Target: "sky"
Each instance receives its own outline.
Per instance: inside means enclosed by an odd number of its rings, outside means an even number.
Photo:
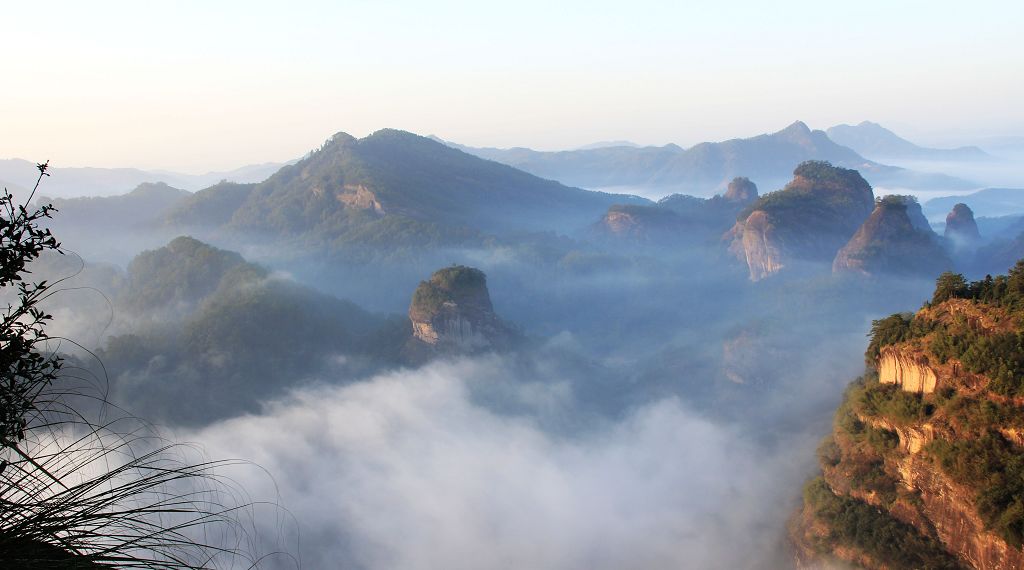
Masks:
[[[629,140],[644,144],[692,144],[775,131],[800,118],[815,129],[873,119],[918,142],[971,140],[987,136],[1024,135],[1024,46],[1019,33],[1024,7],[1020,1],[702,2],[519,1],[515,2],[346,0],[334,1],[19,2],[0,0],[0,158],[50,159],[57,166],[126,166],[197,173],[299,157],[339,130],[361,137],[383,127],[399,128],[475,146],[527,146],[540,149],[572,148],[600,140]]]

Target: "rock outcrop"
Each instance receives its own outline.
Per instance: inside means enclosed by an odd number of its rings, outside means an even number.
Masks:
[[[757,281],[774,274],[798,261],[832,262],[840,248],[847,243],[874,208],[874,197],[871,187],[856,171],[832,166],[828,162],[811,161],[800,164],[794,171],[794,178],[782,190],[762,196],[739,215],[734,226],[726,236],[731,242],[730,251],[747,264],[751,280]]]
[[[969,248],[977,246],[981,239],[977,224],[974,218],[973,212],[966,204],[958,203],[953,208],[947,216],[944,236],[952,241],[956,248]]]
[[[644,241],[669,239],[684,231],[684,219],[677,213],[669,209],[656,206],[622,205],[615,205],[610,207],[608,211],[598,224],[597,228],[599,235],[636,241]]]
[[[746,177],[735,177],[729,184],[726,191],[722,196],[725,201],[737,204],[746,205],[751,203],[757,200],[759,196],[757,186]]]
[[[931,228],[923,229],[916,226],[910,216],[910,204],[916,205],[916,213],[923,219],[919,204],[904,197],[888,196],[878,201],[872,213],[850,240],[837,254],[833,262],[833,273],[851,272],[868,275],[885,274],[919,275],[931,278],[952,267],[952,263]]]
[[[432,355],[468,354],[510,347],[517,337],[516,331],[495,314],[488,291],[485,274],[477,269],[464,266],[453,266],[436,271],[428,281],[421,282],[414,293],[408,314],[412,327],[412,337],[407,348],[407,356],[412,360],[421,360]]]

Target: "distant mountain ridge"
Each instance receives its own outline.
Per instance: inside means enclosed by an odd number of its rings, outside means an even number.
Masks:
[[[578,150],[586,150],[613,147],[625,147],[638,148],[644,146],[627,140],[612,140],[610,141],[600,141],[580,146],[575,149]]]
[[[917,145],[897,135],[879,124],[868,121],[864,121],[856,125],[841,124],[829,128],[826,132],[833,141],[848,147],[865,156],[879,160],[899,158],[904,159],[933,160],[982,160],[989,159],[993,157],[977,146],[968,146],[949,149],[928,148]]]
[[[121,195],[98,197],[53,198],[47,195],[37,197],[36,202],[40,204],[50,203],[62,214],[52,222],[50,226],[59,227],[107,223],[111,220],[121,220],[126,226],[138,226],[150,224],[163,217],[166,212],[191,195],[188,191],[172,187],[164,183],[142,183],[128,193]]]
[[[91,197],[120,195],[145,183],[165,183],[176,188],[193,191],[204,188],[223,180],[244,183],[261,182],[287,163],[275,163],[271,162],[244,166],[233,170],[212,172],[196,175],[157,170],[153,171],[131,168],[64,167],[56,164],[51,165],[45,187],[45,194],[57,198]],[[35,163],[20,159],[0,159],[0,181],[22,188],[30,188],[38,175]]]
[[[524,148],[501,149],[468,147],[451,143],[445,143],[481,157],[511,165],[536,175],[579,187],[598,188],[639,186],[665,189],[665,193],[681,193],[705,196],[724,190],[729,181],[738,176],[745,176],[753,180],[762,188],[770,189],[783,187],[795,165],[808,160],[825,160],[835,165],[858,170],[876,186],[966,189],[975,187],[972,183],[944,175],[919,173],[877,163],[865,158],[852,149],[836,143],[823,131],[810,129],[804,122],[797,121],[782,130],[749,138],[701,143],[687,149],[671,144],[659,147],[609,147],[552,152],[537,151]]]

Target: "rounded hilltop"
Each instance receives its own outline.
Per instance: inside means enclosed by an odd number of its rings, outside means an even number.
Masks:
[[[406,350],[408,358],[414,361],[428,358],[432,354],[466,354],[509,347],[517,336],[515,332],[495,314],[488,291],[486,275],[479,269],[461,265],[454,265],[434,272],[429,279],[420,283],[413,295],[408,314],[412,328],[412,336]]]
[[[444,307],[446,303],[467,308],[471,307],[488,311],[493,311],[484,272],[478,269],[461,265],[454,265],[434,272],[428,281],[422,281],[414,292],[409,311],[410,317],[414,320],[425,320],[437,315]]]

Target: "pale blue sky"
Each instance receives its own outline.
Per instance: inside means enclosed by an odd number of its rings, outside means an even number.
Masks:
[[[483,2],[337,1],[333,2],[45,2],[3,2],[0,23],[0,157],[49,158],[59,165],[128,166],[199,171],[297,157],[340,129],[361,136],[383,127],[395,127],[475,145],[568,148],[599,140],[627,139],[650,144],[688,144],[773,131],[799,118],[816,128],[871,119],[923,141],[1001,134],[1024,134],[1024,1],[699,2]]]

